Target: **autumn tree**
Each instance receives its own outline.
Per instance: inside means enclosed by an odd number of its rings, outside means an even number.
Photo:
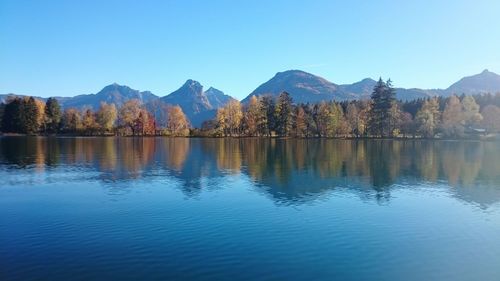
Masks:
[[[248,106],[244,113],[244,123],[246,131],[249,136],[255,136],[259,134],[260,123],[262,119],[261,115],[262,113],[261,107],[261,103],[259,101],[256,96],[252,96],[250,99]]]
[[[80,113],[77,109],[73,108],[69,108],[64,111],[62,118],[62,127],[65,132],[72,133],[79,133],[82,129],[82,117]]]
[[[43,130],[44,132],[45,130],[45,108],[46,104],[42,100],[36,99],[34,99],[35,101],[36,106],[37,110],[37,131]]]
[[[417,123],[418,128],[417,131],[425,137],[430,138],[434,137],[436,131],[439,126],[440,116],[438,98],[431,98],[433,99],[426,100],[421,108],[417,113],[415,118]]]
[[[133,129],[134,135],[155,135],[156,131],[156,122],[154,118],[153,114],[142,108],[141,108],[137,117],[134,121]]]
[[[230,100],[224,107],[218,111],[217,115],[217,119],[220,123],[220,126],[226,135],[232,136],[238,133],[241,123],[243,116],[241,105],[239,101],[235,100]]]
[[[358,108],[356,104],[356,102],[352,102],[348,104],[346,111],[346,120],[350,130],[353,134],[359,137],[360,133],[359,135],[358,125],[360,122],[360,116]]]
[[[414,137],[416,132],[415,125],[415,121],[414,123],[413,116],[408,112],[404,112],[404,110],[401,114],[400,125],[400,130],[404,137],[406,137],[410,135]]]
[[[389,118],[388,122],[389,128],[388,127],[389,132],[389,136],[393,137],[397,137],[400,133],[401,119],[403,112],[400,107],[400,106],[397,102],[393,102],[390,109],[388,117]]]
[[[294,126],[294,135],[298,137],[306,137],[307,135],[307,123],[308,121],[307,114],[302,105],[300,105],[296,107],[296,109]]]
[[[359,109],[357,126],[356,128],[358,136],[364,136],[367,134],[369,123],[370,118],[371,106],[372,104],[370,100],[363,100],[358,103],[358,111]]]
[[[464,120],[465,120],[460,101],[454,94],[453,96],[449,97],[446,103],[442,116],[442,123],[441,127],[444,135],[448,137],[458,137],[463,136],[464,130]]]
[[[462,103],[462,108],[464,121],[464,125],[467,127],[471,127],[477,125],[482,119],[483,118],[480,113],[480,107],[472,96],[465,96],[462,100],[461,105]]]
[[[136,129],[137,118],[138,119],[141,112],[141,105],[140,101],[136,99],[133,99],[128,101],[119,109],[118,119],[120,126],[126,129],[130,129],[133,136],[137,134]]]
[[[188,136],[189,134],[189,123],[188,119],[180,106],[177,105],[175,106],[168,107],[167,112],[168,110],[167,117],[167,128],[173,136]]]
[[[61,120],[62,118],[62,114],[60,106],[58,101],[54,98],[50,98],[46,101],[45,108],[45,128],[46,132],[51,133],[57,133],[60,127]]]
[[[338,134],[342,134],[345,133],[345,127],[344,120],[343,111],[341,105],[335,102],[331,102],[329,106],[329,111],[327,125],[328,136],[330,137],[334,137],[338,135]]]
[[[40,126],[40,120],[39,116],[40,114],[40,110],[34,97],[26,97],[24,98],[16,98],[7,106],[6,111],[9,114],[5,117],[12,120],[8,121],[10,128],[10,132],[29,134],[31,135],[39,132]],[[12,107],[8,106],[12,103]]]
[[[96,121],[101,132],[102,133],[108,133],[112,132],[113,129],[117,119],[118,113],[116,107],[114,103],[109,104],[105,102],[101,102],[98,112],[96,114]]]
[[[317,130],[320,137],[328,137],[330,134],[330,109],[327,103],[323,101],[322,102],[314,107],[314,118],[316,125]]]
[[[486,129],[488,133],[499,133],[500,131],[500,109],[498,106],[492,105],[488,105],[483,108],[483,109],[481,113],[483,118],[481,122],[481,125]]]
[[[94,135],[98,128],[98,126],[96,120],[95,115],[91,109],[85,109],[82,118],[82,129],[85,135]]]

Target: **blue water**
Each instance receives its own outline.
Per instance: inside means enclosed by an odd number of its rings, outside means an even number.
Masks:
[[[500,143],[493,142],[302,140],[125,138],[50,138],[2,137],[0,143],[0,280],[500,280]]]

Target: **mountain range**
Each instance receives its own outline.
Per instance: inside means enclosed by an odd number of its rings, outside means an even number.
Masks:
[[[211,87],[204,91],[203,87],[199,82],[189,79],[177,90],[162,97],[156,95],[148,91],[139,91],[126,86],[114,83],[105,87],[96,94],[79,95],[71,97],[56,97],[63,108],[90,108],[97,109],[102,101],[109,103],[114,103],[119,107],[131,99],[138,99],[145,105],[151,107],[161,105],[178,105],[182,108],[194,127],[200,127],[203,121],[208,120],[214,117],[217,109],[221,107],[234,98],[215,88]],[[348,100],[369,98],[376,81],[371,78],[367,78],[352,84],[336,84],[316,75],[299,70],[289,70],[283,72],[279,72],[269,80],[258,87],[241,102],[246,103],[251,96],[260,96],[269,95],[276,97],[283,91],[288,92],[296,103],[313,103],[334,100]],[[500,92],[500,75],[485,70],[479,74],[463,78],[445,89],[440,89],[396,88],[397,98],[403,100],[409,100],[434,96],[449,96],[453,94],[469,94],[496,93]],[[0,95],[0,102],[4,102],[10,97],[24,95],[12,94]],[[46,100],[46,98],[37,97],[42,100]]]
[[[289,71],[279,72],[272,78],[257,88],[242,101],[247,102],[251,96],[261,96],[266,95],[277,96],[283,91],[288,92],[296,103],[312,103],[324,100],[348,100],[369,98],[376,83],[377,82],[369,77],[353,84],[335,84],[321,77],[299,70],[287,70]],[[446,89],[440,89],[396,88],[397,98],[401,100],[410,100],[435,96],[445,96],[467,94],[495,93],[500,92],[500,75],[486,70],[479,74],[463,78]]]

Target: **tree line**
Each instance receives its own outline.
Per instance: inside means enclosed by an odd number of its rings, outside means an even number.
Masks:
[[[179,106],[156,107],[151,110],[137,100],[129,100],[118,109],[116,105],[102,102],[96,112],[89,108],[81,110],[70,108],[63,111],[56,98],[50,98],[45,102],[31,97],[13,98],[0,106],[0,121],[2,133],[40,134],[107,135],[123,135],[146,136],[162,135],[171,136],[202,136],[225,137],[255,136],[260,137],[288,137],[311,138],[382,137],[386,138],[403,137],[417,137],[432,138],[436,137],[459,138],[474,134],[500,133],[500,94],[493,95],[489,94],[469,96],[434,97],[409,101],[398,101],[391,81],[378,80],[374,88],[370,99],[338,102],[334,101],[311,104],[295,104],[287,92],[282,92],[276,100],[272,96],[251,97],[248,103],[244,105],[236,100],[229,101],[224,107],[218,109],[215,118],[204,122],[201,129],[191,128],[188,118]],[[158,123],[159,115],[166,116],[166,122]]]
[[[417,137],[432,138],[436,137],[459,138],[474,134],[500,133],[500,94],[493,95],[489,94],[472,96],[431,97],[429,98],[403,102],[396,99],[396,92],[390,80],[386,81],[379,79],[369,100],[346,101],[340,102],[335,101],[312,104],[294,104],[289,94],[285,92],[281,93],[276,101],[270,97],[266,96],[258,98],[252,95],[248,104],[244,106],[237,101],[231,101],[218,111],[215,119],[204,123],[202,131],[205,135],[218,136],[277,136],[286,137],[290,136],[303,138],[314,137],[342,138],[347,137]]]
[[[189,121],[179,106],[169,106],[164,109],[168,117],[165,127],[160,128],[157,124],[155,116],[138,100],[134,99],[128,101],[118,109],[114,103],[101,102],[100,106],[96,112],[90,108],[79,110],[75,108],[69,108],[63,111],[56,98],[49,98],[45,103],[33,97],[16,97],[0,105],[0,119],[1,129],[3,133],[38,134],[65,134],[90,136],[101,135],[122,135],[145,136],[165,135],[176,136],[189,136]]]

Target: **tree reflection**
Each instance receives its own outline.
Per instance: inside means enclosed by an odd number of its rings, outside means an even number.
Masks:
[[[427,183],[443,183],[452,187],[451,192],[459,198],[484,205],[492,204],[500,200],[500,143],[464,141],[339,140],[317,139],[279,139],[257,138],[235,139],[141,138],[54,138],[32,137],[2,137],[0,141],[0,160],[3,166],[24,169],[34,168],[35,172],[44,173],[48,167],[55,169],[62,166],[79,166],[99,172],[99,179],[106,182],[128,181],[140,178],[147,179],[160,174],[179,182],[183,192],[189,196],[197,195],[205,186],[204,182],[217,180],[231,174],[240,174],[251,179],[257,187],[275,201],[285,203],[299,203],[313,200],[337,188],[347,189],[358,194],[363,198],[374,198],[380,201],[391,200],[391,191],[399,186],[410,187]]]

